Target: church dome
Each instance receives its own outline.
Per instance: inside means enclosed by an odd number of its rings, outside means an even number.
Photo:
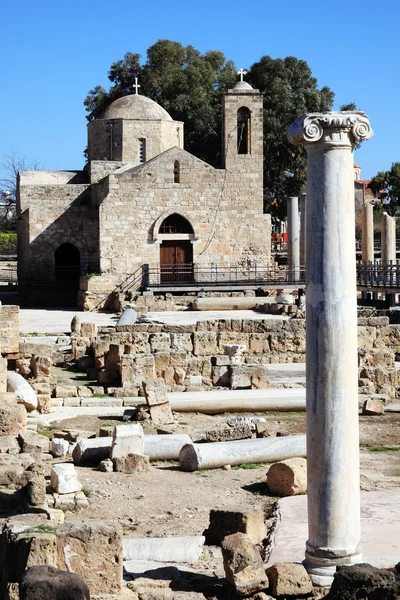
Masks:
[[[243,81],[240,81],[236,83],[233,89],[236,90],[240,90],[253,89],[251,85],[247,82]]]
[[[142,95],[136,94],[132,94],[120,98],[111,103],[104,112],[101,118],[104,119],[123,119],[146,120],[164,120],[172,121],[171,117],[165,109],[152,100]]]

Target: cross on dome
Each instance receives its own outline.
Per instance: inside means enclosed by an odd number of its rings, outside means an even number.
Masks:
[[[247,71],[242,68],[236,73],[240,76],[240,81],[244,82],[243,81],[243,76],[247,74]]]
[[[137,95],[139,94],[138,89],[141,87],[138,83],[138,79],[139,78],[135,77],[135,83],[132,87],[134,88],[136,96]]]

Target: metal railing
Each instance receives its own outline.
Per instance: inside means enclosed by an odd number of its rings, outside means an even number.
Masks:
[[[378,261],[358,262],[356,267],[357,273],[357,285],[361,287],[374,288],[382,287],[391,288],[400,288],[400,260],[386,262]]]
[[[182,265],[165,265],[158,267],[143,266],[143,277],[142,286],[147,287],[159,287],[171,285],[183,287],[189,285],[199,286],[204,285],[224,286],[229,285],[248,285],[265,287],[269,285],[301,284],[305,282],[305,266],[300,266],[293,268],[287,266],[265,265],[255,264],[247,266],[237,265],[222,266],[215,264],[202,265],[196,264],[186,264]]]

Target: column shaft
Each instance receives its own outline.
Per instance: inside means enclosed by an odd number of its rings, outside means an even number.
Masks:
[[[373,205],[368,203],[363,205],[362,210],[362,262],[374,261],[374,240],[373,217]]]
[[[300,251],[300,229],[298,203],[298,197],[287,197],[287,232],[288,236],[287,249],[287,261],[289,269],[289,274],[293,281],[297,281],[299,277]]]
[[[306,265],[306,198],[306,194],[302,194],[300,201],[300,265]]]
[[[367,139],[373,135],[367,117],[361,111],[348,112],[318,113],[305,114],[289,127],[288,138],[293,143],[304,143],[307,151],[307,198],[306,221],[307,236],[306,327],[307,464],[308,470],[308,536],[305,565],[316,584],[330,584],[337,565],[361,562],[361,544],[359,471],[358,396],[357,317],[356,261],[354,243],[355,217],[354,194],[353,149],[355,140]]]

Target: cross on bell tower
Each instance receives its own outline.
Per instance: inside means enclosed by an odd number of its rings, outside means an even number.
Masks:
[[[240,81],[243,81],[243,76],[247,74],[247,71],[242,68],[236,73],[240,76]]]
[[[138,89],[141,87],[138,83],[138,79],[139,78],[135,77],[135,83],[132,87],[134,88],[136,96],[137,95],[139,94]]]

